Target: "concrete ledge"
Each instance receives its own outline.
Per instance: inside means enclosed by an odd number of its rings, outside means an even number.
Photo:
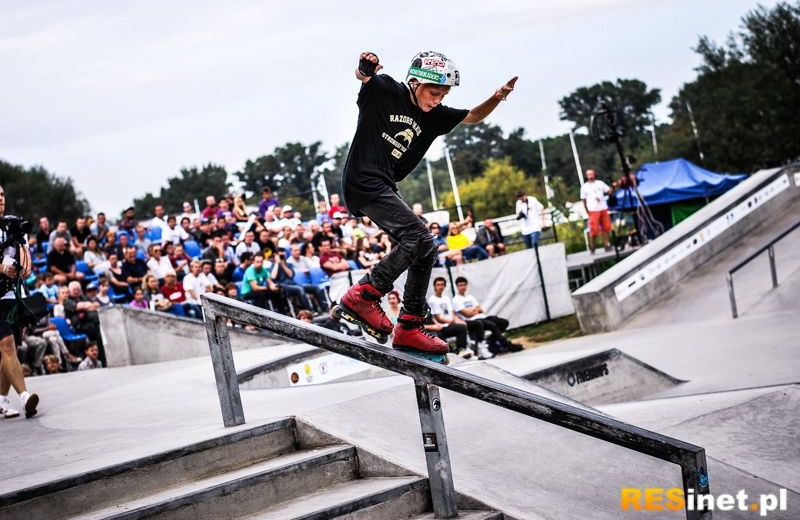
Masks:
[[[128,306],[115,305],[101,309],[99,314],[108,367],[119,367],[185,359],[210,355],[206,330],[204,323],[198,320],[178,317],[165,313],[139,309]],[[228,328],[233,350],[252,349],[286,343],[285,339],[262,331],[250,332],[240,328]]]
[[[784,168],[759,171],[664,234],[600,275],[573,293],[572,299],[582,330],[587,334],[614,330],[627,318],[661,297],[673,286],[711,258],[733,245],[759,224],[769,221],[772,216],[786,211],[788,207],[800,201],[800,190],[796,173],[800,170],[800,164]]]

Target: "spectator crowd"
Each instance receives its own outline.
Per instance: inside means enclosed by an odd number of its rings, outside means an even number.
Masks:
[[[109,305],[127,305],[148,312],[161,312],[192,319],[202,319],[200,297],[209,291],[289,315],[315,318],[328,313],[331,304],[327,292],[329,277],[341,272],[370,268],[392,250],[392,240],[366,217],[357,218],[349,214],[336,193],[330,196],[330,205],[320,201],[313,218],[307,219],[289,205],[282,205],[269,188],[263,188],[257,208],[249,211],[242,196],[206,197],[205,206],[196,212],[188,201],[183,203],[180,212],[168,213],[162,205],[153,207],[153,217],[139,220],[133,207],[127,208],[116,224],[109,223],[104,213],[54,223],[42,215],[28,242],[34,269],[27,286],[44,295],[51,313],[27,334],[18,352],[26,375],[40,375],[105,366],[105,354],[100,333],[98,310]],[[505,252],[504,240],[499,228],[486,218],[473,243],[462,231],[474,225],[471,213],[464,221],[442,226],[434,221],[428,224],[439,248],[439,265],[453,265],[472,260],[482,260]],[[415,204],[414,211],[423,219],[421,205]]]

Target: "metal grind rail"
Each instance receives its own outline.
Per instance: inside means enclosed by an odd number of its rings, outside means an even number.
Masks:
[[[458,516],[441,400],[438,392],[440,387],[663,460],[680,466],[685,496],[709,494],[709,485],[705,450],[698,446],[621,422],[611,418],[565,404],[446,366],[417,358],[389,348],[370,343],[215,294],[207,294],[202,297],[206,328],[224,423],[226,427],[242,425],[245,421],[227,326],[228,319],[258,327],[288,338],[320,347],[335,353],[410,377],[414,379],[434,514],[436,518],[454,518]],[[704,520],[712,518],[712,511],[686,509],[687,520]]]
[[[738,316],[733,280],[733,274],[761,255],[764,251],[768,252],[772,285],[773,288],[777,288],[778,284],[774,249],[774,245],[793,231],[800,226],[800,221],[799,221],[777,235],[769,242],[738,263],[726,273],[726,279],[731,307],[732,316],[735,320]]]

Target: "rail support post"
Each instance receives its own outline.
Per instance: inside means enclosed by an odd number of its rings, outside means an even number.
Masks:
[[[686,500],[686,516],[687,520],[708,520],[712,519],[713,509],[707,507],[701,497],[710,493],[708,468],[705,451],[701,449],[685,458],[680,464],[684,490],[684,496]],[[695,507],[690,507],[689,500],[696,500]]]
[[[731,271],[726,274],[726,279],[728,290],[731,308],[732,316],[735,320],[738,316],[733,281]]]
[[[773,244],[768,247],[768,252],[772,282],[773,288],[777,288],[778,284],[776,266],[774,248]]]
[[[204,319],[222,414],[225,427],[237,426],[245,423],[237,375],[234,363],[230,341],[225,317],[217,315],[206,306],[204,310]]]
[[[458,517],[458,512],[455,497],[455,492],[443,417],[442,406],[438,387],[415,379],[415,385],[423,442],[427,465],[434,517],[448,519]]]

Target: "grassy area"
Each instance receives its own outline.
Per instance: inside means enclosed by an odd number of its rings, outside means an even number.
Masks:
[[[581,336],[582,334],[576,315],[570,315],[537,325],[525,327],[513,331],[508,335],[512,340],[523,344],[526,348],[538,346],[544,343],[566,338]]]

